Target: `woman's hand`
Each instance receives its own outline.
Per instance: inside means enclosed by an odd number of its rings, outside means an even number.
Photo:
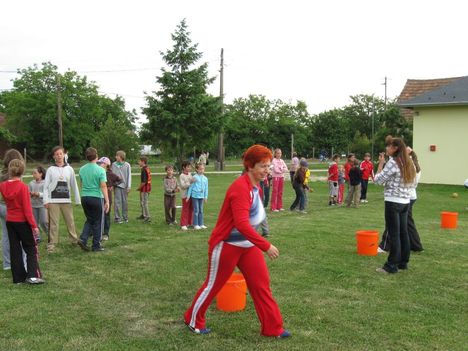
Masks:
[[[268,256],[272,259],[275,259],[279,257],[279,251],[274,245],[270,245],[270,247],[266,252]]]

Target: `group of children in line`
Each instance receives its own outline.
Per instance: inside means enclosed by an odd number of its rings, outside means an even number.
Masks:
[[[337,154],[334,155],[328,169],[329,199],[329,206],[342,205],[343,203],[348,207],[354,206],[353,207],[358,208],[360,203],[367,203],[367,193],[369,178],[374,180],[374,166],[370,159],[371,159],[370,153],[365,153],[363,162],[359,162],[353,153],[347,154],[347,162],[343,165],[338,165],[341,157]],[[345,199],[344,195],[345,187],[346,182],[348,185],[348,192]]]

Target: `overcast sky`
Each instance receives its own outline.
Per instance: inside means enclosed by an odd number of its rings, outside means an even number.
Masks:
[[[159,52],[172,47],[171,34],[182,19],[186,18],[193,42],[198,44],[213,76],[218,76],[220,49],[225,50],[225,101],[254,94],[262,94],[271,99],[279,98],[287,102],[306,101],[310,113],[314,114],[350,103],[349,96],[364,93],[384,97],[384,77],[388,76],[388,98],[399,95],[407,78],[426,79],[468,75],[467,15],[468,3],[464,1],[404,0],[380,1],[376,0],[298,1],[195,0],[145,1],[138,0],[22,1],[0,2],[0,71],[14,70],[47,61],[57,65],[62,72],[68,68],[87,76],[100,86],[100,91],[112,97],[116,93],[124,97],[129,109],[135,108],[139,114],[144,102],[144,91],[150,92],[156,89],[155,78],[163,64]],[[13,74],[0,72],[0,89],[11,89]],[[219,92],[219,79],[208,90],[216,96]]]

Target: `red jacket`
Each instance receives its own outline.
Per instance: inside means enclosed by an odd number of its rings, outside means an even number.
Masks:
[[[6,220],[10,222],[25,222],[29,223],[32,229],[38,228],[37,227],[32,211],[29,189],[26,184],[25,184],[19,180],[8,180],[0,183],[0,191],[5,201],[7,208],[7,215]]]
[[[371,176],[373,180],[374,178],[374,167],[372,162],[367,160],[361,161],[360,168],[362,172],[362,179],[364,180],[368,180]]]
[[[353,165],[352,163],[348,162],[346,162],[344,166],[345,174],[345,180],[349,182],[350,178],[349,177],[349,172]]]
[[[338,166],[336,162],[334,162],[329,166],[328,171],[328,180],[331,181],[338,182],[339,173],[338,168]]]
[[[211,251],[218,243],[227,239],[231,233],[231,231],[235,228],[251,242],[263,251],[267,251],[271,244],[258,233],[251,225],[249,220],[250,210],[253,200],[253,186],[247,173],[246,173],[233,182],[228,189],[215,227],[208,242]]]

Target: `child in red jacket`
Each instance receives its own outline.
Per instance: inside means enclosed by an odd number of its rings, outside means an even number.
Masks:
[[[338,163],[340,160],[340,156],[336,154],[332,157],[332,161],[329,166],[328,171],[329,194],[329,206],[335,205],[337,204],[338,188],[339,172],[338,167]]]
[[[29,190],[26,184],[21,181],[21,177],[24,172],[24,162],[15,158],[8,164],[9,179],[0,184],[0,190],[7,207],[7,213],[6,222],[10,244],[11,268],[14,283],[19,284],[26,282],[30,284],[39,284],[44,283],[38,262],[38,254],[37,245],[35,237],[39,234],[39,230],[36,224],[32,211]],[[24,266],[22,254],[23,249],[26,254],[27,272]]]
[[[371,177],[373,181],[374,177],[374,166],[372,162],[370,161],[371,157],[370,153],[365,153],[364,158],[360,165],[361,175],[362,173],[361,187],[361,191],[360,202],[363,203],[367,203],[367,192],[369,177]]]

